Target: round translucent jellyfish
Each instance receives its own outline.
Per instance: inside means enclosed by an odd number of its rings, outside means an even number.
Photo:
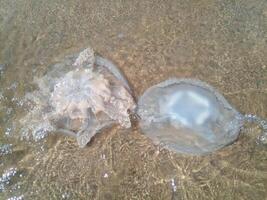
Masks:
[[[244,120],[243,116],[238,112],[227,102],[225,98],[209,85],[201,81],[189,79],[169,79],[148,89],[138,101],[138,110],[137,112],[141,119],[140,124],[143,133],[150,138],[157,144],[161,144],[167,148],[175,151],[190,154],[199,155],[212,152],[233,142],[237,139]]]
[[[44,137],[48,132],[55,131],[76,137],[80,147],[84,147],[91,139],[95,134],[104,128],[113,124],[117,123],[126,128],[131,127],[129,112],[135,109],[135,102],[131,94],[129,84],[117,67],[109,61],[99,56],[96,56],[91,48],[87,48],[77,55],[67,57],[63,62],[53,65],[51,70],[44,76],[35,80],[39,88],[37,91],[27,94],[26,98],[33,102],[33,109],[20,121],[23,125],[23,134],[28,135],[31,130],[33,136],[37,139]]]

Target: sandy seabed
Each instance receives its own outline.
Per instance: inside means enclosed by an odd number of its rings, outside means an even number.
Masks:
[[[131,84],[137,98],[149,87],[171,77],[195,78],[205,81],[219,90],[236,109],[243,113],[254,113],[267,119],[267,2],[263,0],[232,1],[222,0],[213,1],[209,0],[164,1],[148,0],[141,1],[135,0],[124,1],[120,0],[62,1],[58,0],[44,1],[34,0],[22,1],[0,0],[0,62],[2,71],[0,77],[0,90],[4,97],[0,97],[0,144],[12,144],[12,152],[0,156],[0,173],[14,166],[17,170],[17,174],[6,190],[0,192],[0,199],[23,195],[25,199],[108,199],[169,200],[224,199],[261,200],[267,198],[267,148],[255,143],[260,130],[253,126],[245,127],[238,141],[212,154],[201,157],[187,156],[170,152],[161,147],[156,146],[136,129],[124,130],[115,127],[97,135],[87,148],[79,149],[74,139],[53,135],[38,143],[17,140],[16,132],[8,132],[12,121],[17,120],[23,113],[16,100],[24,96],[25,92],[33,90],[31,83],[35,76],[42,76],[50,66],[67,56],[89,46],[93,47],[98,53],[111,60],[123,71]]]

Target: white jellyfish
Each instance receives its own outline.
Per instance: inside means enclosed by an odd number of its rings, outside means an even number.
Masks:
[[[27,94],[26,98],[30,100],[33,104],[32,110],[23,118],[20,121],[23,126],[22,134],[28,136],[30,131],[36,140],[42,138],[48,133],[52,131],[61,132],[76,137],[80,147],[84,147],[91,139],[95,134],[104,128],[112,124],[117,123],[126,128],[131,127],[129,112],[135,109],[135,102],[131,94],[131,91],[127,81],[115,65],[100,56],[96,56],[91,48],[87,48],[77,56],[67,58],[62,62],[52,66],[52,69],[44,76],[35,80],[39,89],[31,93]]]
[[[157,144],[161,144],[167,148],[179,152],[198,155],[208,153],[216,150],[235,141],[239,134],[241,128],[246,119],[261,121],[263,127],[266,123],[255,116],[242,115],[231,106],[222,95],[221,95],[213,88],[207,84],[201,81],[189,79],[174,79],[167,80],[149,88],[145,92],[138,102],[138,110],[137,112],[141,119],[140,124],[143,133],[150,138]]]
[[[129,113],[137,114],[140,118],[139,122],[142,132],[150,138],[157,144],[162,144],[167,148],[178,152],[199,155],[212,152],[233,142],[238,138],[240,130],[245,121],[256,122],[266,131],[267,127],[267,122],[254,115],[242,115],[231,106],[220,93],[206,83],[197,80],[187,79],[170,79],[149,88],[139,99],[137,109],[129,84],[117,67],[109,61],[95,54],[91,48],[87,48],[77,55],[67,57],[63,61],[52,66],[46,75],[34,80],[39,89],[25,95],[25,99],[30,101],[32,106],[27,115],[20,119],[22,137],[32,136],[36,140],[43,138],[50,132],[59,132],[76,137],[80,147],[84,147],[96,133],[107,127],[116,123],[126,128],[131,127],[131,123]],[[266,132],[260,137],[261,141],[266,143]]]

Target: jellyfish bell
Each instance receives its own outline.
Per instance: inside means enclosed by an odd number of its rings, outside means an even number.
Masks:
[[[26,98],[31,100],[34,105],[32,110],[25,117],[20,120],[24,128],[22,130],[27,134],[31,131],[34,137],[36,132],[41,133],[45,133],[53,131],[62,133],[76,137],[80,147],[84,147],[96,133],[100,131],[104,128],[116,123],[126,128],[131,127],[130,117],[127,111],[135,109],[135,102],[132,96],[130,88],[127,81],[116,66],[111,62],[99,56],[96,56],[91,48],[87,48],[81,52],[76,56],[66,59],[60,63],[53,65],[51,70],[43,77],[35,79],[39,89],[26,95]]]
[[[161,144],[167,148],[178,152],[199,155],[212,152],[233,142],[237,139],[241,128],[244,122],[243,116],[230,105],[222,95],[209,85],[201,81],[189,79],[169,79],[150,88],[142,95],[138,102],[138,110],[137,112],[141,119],[140,126],[143,133],[150,138],[157,144]]]

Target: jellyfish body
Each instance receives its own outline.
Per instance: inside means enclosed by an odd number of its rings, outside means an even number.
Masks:
[[[143,133],[150,138],[157,144],[161,144],[167,148],[179,152],[198,155],[211,152],[231,143],[237,139],[240,129],[243,124],[243,116],[235,110],[217,91],[207,84],[198,80],[186,79],[169,79],[150,88],[142,95],[138,102],[138,110],[137,112],[141,119],[140,124]]]
[[[161,144],[167,148],[176,152],[199,155],[215,151],[235,141],[238,137],[241,128],[246,120],[259,123],[264,131],[261,141],[266,141],[267,122],[254,115],[243,115],[236,111],[225,99],[222,95],[209,85],[201,81],[189,79],[169,79],[146,90],[139,100],[137,108],[129,85],[127,80],[116,66],[107,59],[95,55],[91,48],[87,48],[77,55],[69,56],[59,63],[52,65],[48,71],[43,77],[34,79],[39,89],[25,95],[25,100],[31,101],[29,112],[19,120],[22,127],[19,127],[22,137],[30,138],[31,134],[34,140],[42,139],[50,132],[59,132],[76,137],[80,147],[84,147],[98,131],[117,123],[126,128],[132,127],[129,114],[133,112],[139,116],[139,123],[142,132],[157,144]]]
[[[135,108],[135,103],[130,91],[130,88],[126,80],[114,64],[104,58],[94,55],[93,49],[89,48],[84,50],[77,56],[73,59],[66,59],[64,62],[54,65],[52,70],[42,77],[36,80],[40,89],[26,96],[35,104],[33,110],[24,118],[21,121],[27,129],[31,129],[33,134],[42,132],[55,131],[65,133],[76,137],[80,147],[84,147],[96,133],[106,127],[116,123],[126,128],[132,127],[128,112]],[[25,122],[30,120],[35,123],[29,126]]]

